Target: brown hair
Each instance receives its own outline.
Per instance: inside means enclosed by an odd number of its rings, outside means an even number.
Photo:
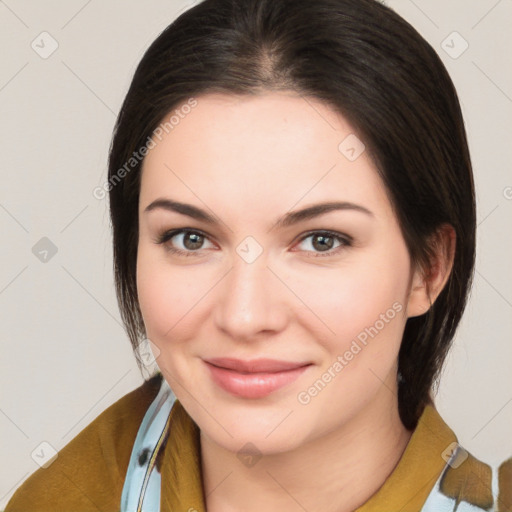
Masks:
[[[453,226],[456,234],[456,248],[453,267],[446,285],[428,313],[407,320],[399,356],[400,381],[398,395],[399,410],[402,421],[407,428],[414,429],[426,403],[431,402],[431,393],[464,310],[474,272],[476,216],[473,178],[463,119],[455,88],[440,58],[414,28],[389,8],[374,0],[206,0],[184,13],[163,31],[145,53],[137,68],[117,120],[109,155],[109,192],[113,239],[115,283],[122,319],[141,368],[137,347],[146,334],[137,296],[136,267],[138,236],[138,207],[141,161],[119,179],[119,171],[138,149],[144,146],[165,115],[191,97],[212,92],[240,95],[261,94],[266,91],[289,90],[324,101],[349,121],[365,144],[382,178],[395,211],[413,263],[428,269],[432,256],[432,236],[444,223]]]

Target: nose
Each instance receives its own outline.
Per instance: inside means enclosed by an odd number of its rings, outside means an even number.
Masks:
[[[217,328],[236,340],[249,341],[284,329],[289,319],[290,308],[286,301],[286,293],[284,285],[269,267],[265,251],[254,261],[249,263],[234,253],[232,267],[220,284],[216,298],[215,317]]]

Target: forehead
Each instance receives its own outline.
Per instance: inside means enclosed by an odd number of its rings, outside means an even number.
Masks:
[[[187,149],[195,149],[189,158],[199,158],[206,153],[210,155],[217,154],[226,164],[230,159],[241,158],[247,164],[252,161],[255,166],[261,161],[272,160],[279,156],[289,159],[300,159],[305,156],[309,159],[330,158],[339,158],[338,143],[345,134],[349,134],[354,131],[343,118],[329,107],[316,99],[303,97],[292,93],[277,92],[253,96],[243,96],[211,94],[196,98],[196,106],[179,117],[172,115],[175,124],[166,128],[165,121],[172,116],[166,115],[160,126],[165,129],[160,138],[152,137],[158,147],[147,157],[148,164],[157,157],[164,158],[169,151],[181,152],[185,143]],[[177,107],[173,112],[180,111],[182,107]],[[231,150],[226,154],[226,148]]]
[[[278,92],[255,96],[234,96],[215,94],[196,97],[196,106],[180,116],[178,122],[153,139],[156,145],[144,159],[141,187],[141,204],[166,194],[190,199],[218,197],[234,206],[261,209],[263,203],[269,207],[275,204],[288,209],[301,200],[304,204],[319,200],[334,199],[386,202],[384,187],[369,156],[364,152],[355,160],[347,158],[344,141],[360,144],[351,126],[341,115],[319,100],[290,93]],[[165,122],[172,113],[163,117]]]

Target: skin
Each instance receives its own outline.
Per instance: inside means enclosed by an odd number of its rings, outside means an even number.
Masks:
[[[432,303],[446,282],[452,264],[441,245],[428,280],[411,263],[403,237],[380,177],[366,152],[351,162],[338,150],[339,143],[355,132],[343,117],[318,100],[281,92],[248,97],[213,94],[197,97],[198,105],[150,151],[144,160],[140,194],[137,283],[140,305],[149,339],[159,348],[158,365],[181,403],[200,429],[203,483],[208,511],[351,511],[369,499],[393,471],[411,436],[399,419],[396,387],[397,359],[406,319],[424,313],[430,308],[428,286]],[[296,381],[259,400],[233,396],[213,383],[203,358],[230,357],[247,360],[263,357],[312,364]],[[358,335],[394,306],[401,308],[372,339],[306,404],[298,402],[298,394],[310,388],[346,352]],[[284,228],[276,226],[277,219],[289,212],[326,201],[347,201],[367,208],[373,215],[350,209],[335,211]],[[150,203],[164,197],[205,209],[219,220],[217,226],[163,209],[145,210]],[[263,251],[252,264],[241,258],[236,249],[248,235],[255,239]],[[311,234],[327,229],[353,239],[351,246],[332,238],[324,253]],[[162,232],[182,228],[200,231],[206,237],[187,241],[182,233],[162,244],[154,243]],[[262,456],[254,466],[243,465],[236,453],[250,441]],[[186,256],[169,252],[170,246],[194,254]],[[450,243],[450,233],[440,241]]]

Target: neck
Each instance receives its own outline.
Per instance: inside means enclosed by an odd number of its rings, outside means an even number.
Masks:
[[[225,449],[201,432],[201,453],[204,493],[208,512],[233,512],[242,510],[246,512],[286,510],[290,512],[321,510],[328,512],[351,512],[368,500],[382,485],[394,469],[405,449],[412,433],[404,427],[399,417],[397,398],[384,384],[374,400],[354,418],[339,429],[303,445],[292,451],[263,456],[253,467],[244,467],[237,458],[237,454]]]

